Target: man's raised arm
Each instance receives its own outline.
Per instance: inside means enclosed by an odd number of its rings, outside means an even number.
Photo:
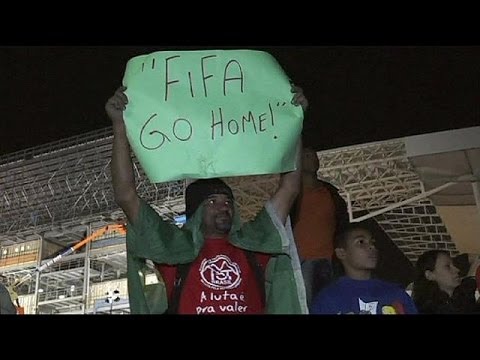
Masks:
[[[285,224],[291,208],[300,191],[302,176],[302,142],[300,137],[297,142],[296,155],[296,170],[291,172],[281,174],[279,187],[271,199],[271,202],[281,222]],[[308,101],[304,95],[302,89],[292,84],[292,93],[294,93],[291,103],[297,106],[302,106],[304,113],[307,109],[308,105]]]
[[[126,134],[126,129],[123,117],[123,113],[128,102],[127,96],[124,93],[126,87],[119,87],[112,97],[108,99],[105,109],[112,122],[114,135],[113,139],[111,167],[112,181],[115,201],[123,210],[130,222],[135,222],[139,212],[140,204],[140,200],[136,191],[135,180],[131,155],[130,148]]]
[[[297,143],[296,156],[296,170],[291,172],[281,174],[279,187],[271,199],[271,203],[275,209],[278,216],[283,225],[285,223],[290,212],[290,210],[294,202],[300,191],[302,170],[301,169],[302,162],[301,158],[302,148],[302,142],[300,138]]]

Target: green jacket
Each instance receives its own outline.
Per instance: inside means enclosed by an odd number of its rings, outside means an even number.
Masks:
[[[192,262],[198,255],[204,241],[201,229],[203,206],[199,207],[183,228],[179,228],[162,220],[158,214],[147,204],[142,199],[138,218],[134,224],[129,223],[127,227],[127,259],[128,269],[127,273],[130,308],[132,314],[159,314],[164,313],[168,306],[163,282],[150,285],[145,285],[146,258],[157,263],[173,265]],[[232,245],[243,249],[271,254],[265,273],[266,314],[304,314],[308,313],[306,301],[305,290],[300,264],[289,221],[286,227],[282,225],[270,203],[266,205],[253,221],[240,225],[239,212],[236,208],[232,228],[229,235],[229,240]]]

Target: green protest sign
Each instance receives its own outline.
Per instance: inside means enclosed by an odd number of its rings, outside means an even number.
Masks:
[[[157,52],[132,58],[127,64],[123,82],[129,102],[124,114],[128,137],[133,150],[151,182],[161,182],[187,178],[202,178],[277,173],[294,170],[296,140],[302,129],[303,115],[302,107],[291,105],[292,94],[289,79],[272,56],[265,52],[244,50],[214,50],[210,51],[173,51]]]

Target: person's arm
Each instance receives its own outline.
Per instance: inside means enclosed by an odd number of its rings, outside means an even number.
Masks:
[[[7,289],[4,285],[0,284],[0,314],[16,314],[17,310],[14,305],[12,301],[9,293]]]
[[[104,108],[112,122],[114,135],[113,140],[112,153],[111,170],[115,201],[122,209],[130,222],[134,223],[138,216],[140,205],[140,199],[136,191],[133,164],[131,157],[130,148],[126,134],[126,129],[123,117],[123,111],[125,110],[128,100],[124,92],[126,87],[120,87],[111,98],[109,98]]]
[[[296,170],[291,172],[281,174],[279,187],[276,192],[270,200],[281,222],[285,224],[291,208],[295,200],[299,193],[302,179],[302,142],[300,138],[297,143],[296,154]],[[292,85],[292,93],[295,93],[292,99],[292,103],[296,106],[302,106],[303,111],[305,112],[308,106],[308,101],[304,95],[303,90],[299,87]]]
[[[285,224],[291,208],[296,198],[300,191],[301,179],[301,163],[302,143],[301,139],[298,140],[296,151],[296,170],[291,172],[281,174],[279,186],[277,190],[270,201],[274,209],[282,224]]]

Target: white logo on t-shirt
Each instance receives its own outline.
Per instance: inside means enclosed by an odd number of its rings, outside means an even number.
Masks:
[[[241,282],[241,272],[238,264],[230,260],[229,256],[223,255],[219,255],[211,259],[204,259],[200,266],[200,274],[202,283],[208,287],[217,290],[232,289],[238,287]]]
[[[359,304],[360,314],[377,314],[377,311],[378,301],[368,302],[369,303],[363,302],[359,297]]]

